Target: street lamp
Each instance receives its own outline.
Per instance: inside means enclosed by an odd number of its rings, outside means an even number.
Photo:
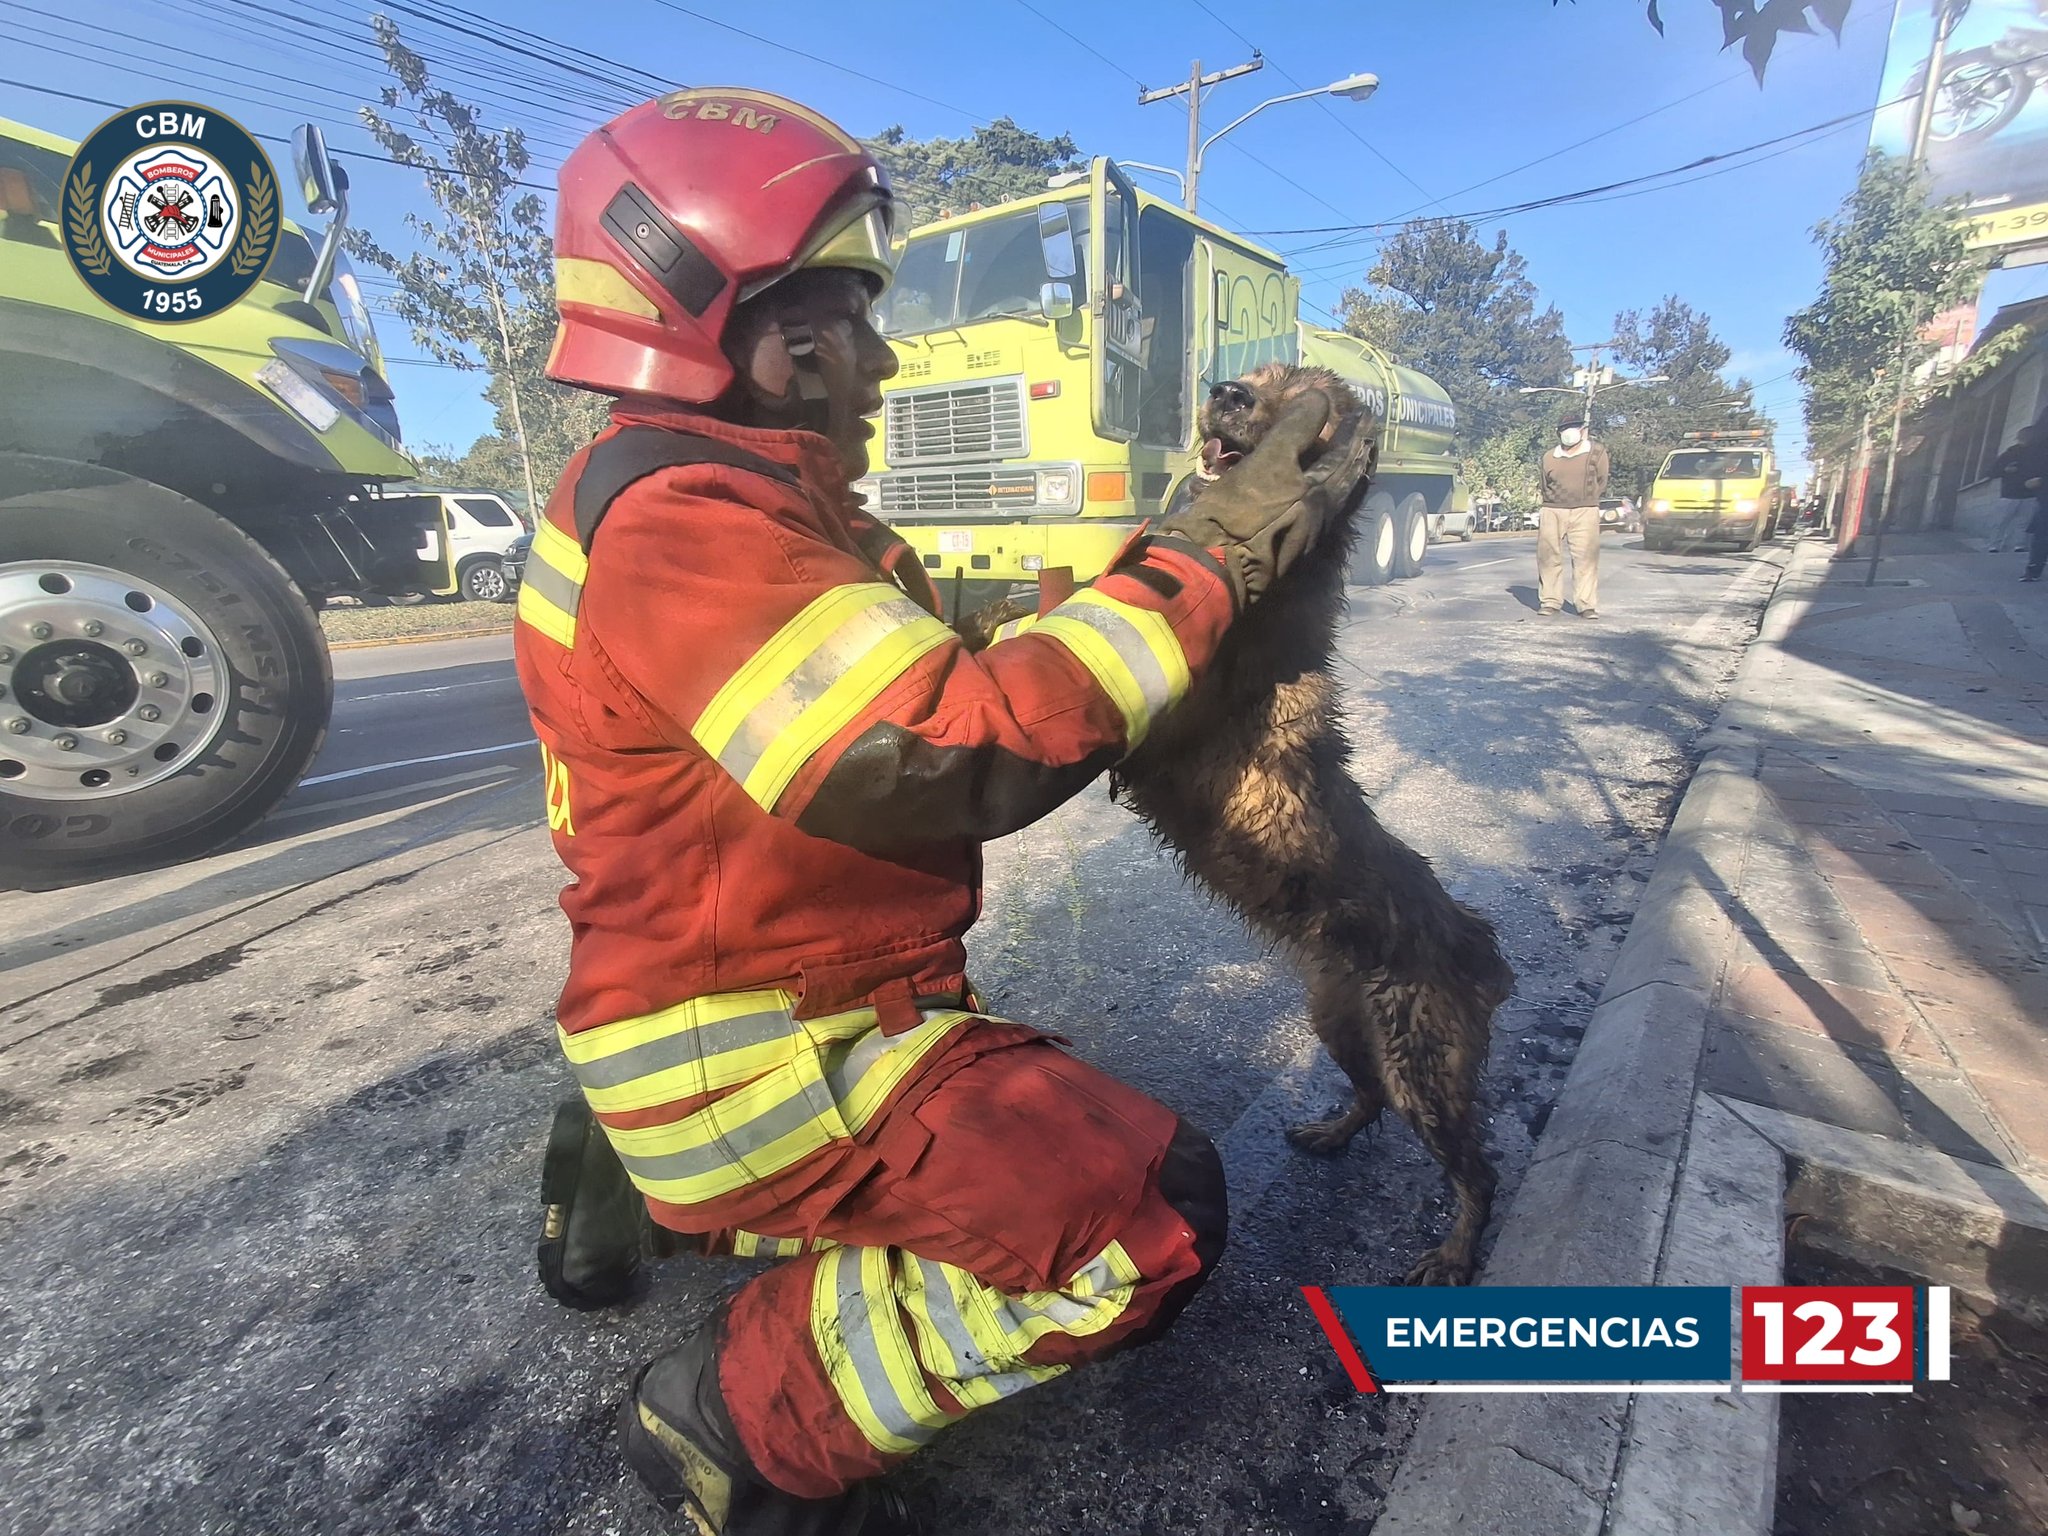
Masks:
[[[1354,102],[1363,102],[1372,96],[1381,82],[1375,73],[1365,72],[1351,75],[1321,87],[1299,91],[1271,98],[1256,105],[1201,142],[1197,148],[1192,143],[1188,167],[1184,181],[1184,205],[1190,213],[1197,212],[1198,186],[1202,163],[1209,148],[1226,135],[1267,108],[1287,102],[1322,96],[1335,96]]]
[[[1128,170],[1144,171],[1173,179],[1185,202],[1187,182],[1184,172],[1164,166],[1127,160],[1117,160],[1119,167]]]
[[[1604,382],[1599,381],[1600,369],[1588,370],[1588,384],[1583,388],[1577,385],[1561,386],[1523,386],[1517,392],[1524,395],[1546,392],[1560,392],[1584,397],[1586,416],[1585,428],[1590,432],[1592,425],[1592,409],[1595,396],[1610,389],[1669,382],[1667,375],[1655,375],[1629,379],[1610,379]]]

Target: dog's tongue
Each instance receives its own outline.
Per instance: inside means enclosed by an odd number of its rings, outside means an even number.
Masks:
[[[1204,468],[1211,474],[1220,474],[1243,457],[1240,452],[1227,449],[1220,437],[1212,437],[1205,441],[1202,454]]]

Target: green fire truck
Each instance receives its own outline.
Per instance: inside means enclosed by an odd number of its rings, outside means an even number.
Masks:
[[[262,281],[233,308],[180,324],[130,320],[97,300],[68,263],[57,220],[73,143],[25,125],[0,119],[0,885],[40,889],[178,862],[244,834],[294,786],[324,739],[331,701],[331,669],[313,605],[333,594],[400,595],[445,589],[451,579],[432,498],[380,497],[381,485],[412,478],[370,316],[338,245],[346,217],[346,177],[310,126],[295,134],[296,172],[313,212],[333,215],[320,247],[287,221]]]

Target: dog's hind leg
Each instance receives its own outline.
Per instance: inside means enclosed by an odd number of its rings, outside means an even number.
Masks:
[[[1497,1179],[1482,1146],[1476,1103],[1478,1076],[1484,1063],[1489,1009],[1472,999],[1459,1000],[1426,983],[1386,988],[1374,997],[1376,1044],[1388,1098],[1445,1171],[1457,1206],[1452,1229],[1444,1244],[1418,1261],[1405,1278],[1409,1284],[1462,1284],[1469,1280],[1476,1263],[1477,1243],[1487,1221]]]
[[[1350,973],[1334,974],[1315,969],[1309,983],[1309,1014],[1315,1033],[1351,1081],[1355,1094],[1352,1106],[1331,1118],[1297,1125],[1287,1130],[1288,1141],[1300,1150],[1327,1157],[1341,1154],[1360,1131],[1376,1124],[1387,1102],[1364,1002],[1365,984]]]

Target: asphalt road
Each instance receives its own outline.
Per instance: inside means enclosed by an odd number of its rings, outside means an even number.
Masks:
[[[52,895],[0,895],[0,1530],[22,1533],[651,1533],[665,1529],[614,1454],[610,1416],[631,1372],[753,1271],[744,1261],[675,1262],[631,1311],[596,1318],[557,1311],[531,1277],[539,1148],[552,1102],[568,1085],[547,1022],[568,945],[530,738],[503,638],[343,653],[334,733],[309,778],[256,841],[186,868]],[[1432,1165],[1403,1126],[1333,1162],[1295,1156],[1279,1131],[1341,1097],[1306,1030],[1290,973],[1184,882],[1144,832],[1098,789],[990,851],[987,913],[972,942],[976,971],[997,1010],[1059,1030],[1085,1055],[1167,1101],[1219,1140],[1232,1178],[1234,1243],[1217,1278],[1168,1340],[977,1415],[900,1474],[943,1533],[1357,1533],[1370,1525],[1411,1424],[1414,1399],[1354,1396],[1298,1294],[1299,1285],[1391,1282],[1445,1230],[1448,1206]],[[1511,1194],[1641,890],[1705,726],[1783,558],[1654,555],[1609,536],[1599,622],[1534,615],[1532,539],[1438,548],[1423,578],[1355,594],[1343,645],[1359,774],[1385,820],[1499,925],[1522,981],[1500,1016],[1486,1088],[1489,1145]]]

